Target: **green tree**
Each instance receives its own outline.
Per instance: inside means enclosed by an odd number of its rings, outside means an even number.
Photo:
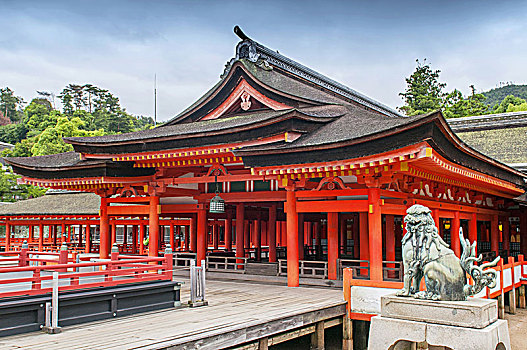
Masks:
[[[493,108],[493,113],[501,113],[519,111],[523,111],[527,110],[527,100],[517,97],[513,95],[508,95],[498,104]]]
[[[28,131],[25,124],[9,124],[0,126],[0,141],[13,144],[19,142],[26,137]]]
[[[21,176],[16,175],[9,169],[5,170],[3,168],[0,172],[0,201],[5,202],[14,202],[18,200],[38,197],[44,195],[47,189],[29,185],[18,185],[17,180]]]
[[[400,93],[405,102],[405,106],[399,108],[408,115],[413,115],[422,114],[439,109],[442,107],[445,94],[443,90],[447,84],[438,82],[440,70],[432,70],[429,64],[427,64],[425,59],[422,63],[418,60],[416,60],[417,66],[414,72],[406,80],[407,87],[404,93]]]
[[[485,103],[486,98],[483,94],[477,93],[474,85],[471,85],[471,95],[465,98],[460,91],[456,89],[446,96],[443,103],[443,110],[446,118],[453,118],[469,116],[480,115],[487,113],[489,108]]]
[[[22,115],[21,108],[24,102],[23,98],[15,95],[13,90],[8,87],[0,89],[0,109],[4,115],[8,118],[13,122],[17,122],[20,121]]]

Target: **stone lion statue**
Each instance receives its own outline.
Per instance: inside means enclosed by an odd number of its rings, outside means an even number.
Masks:
[[[396,294],[400,296],[413,296],[420,299],[439,300],[466,300],[467,297],[478,293],[486,286],[493,288],[496,284],[496,271],[492,269],[484,270],[485,268],[495,266],[499,260],[498,256],[494,261],[478,266],[474,264],[482,260],[481,254],[477,259],[475,256],[476,242],[470,244],[469,239],[465,240],[461,228],[459,232],[460,242],[463,250],[460,260],[439,235],[429,208],[416,204],[408,209],[404,221],[407,231],[402,240],[402,255],[405,274],[403,289]],[[423,276],[425,279],[426,291],[418,291]],[[467,274],[473,279],[473,285],[469,284],[467,280]]]

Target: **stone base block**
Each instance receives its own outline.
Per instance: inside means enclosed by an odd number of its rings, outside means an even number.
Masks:
[[[398,297],[394,295],[390,295],[381,297],[381,316],[399,319],[454,326],[474,328],[482,329],[498,320],[498,309],[496,300],[489,299],[469,298],[465,301],[435,301],[416,299],[412,297]]]
[[[444,347],[456,350],[510,350],[510,342],[507,323],[505,320],[499,320],[483,328],[470,328],[427,323],[414,321],[397,319],[380,316],[375,316],[371,320],[368,348],[370,350],[384,350],[405,349],[409,344],[426,342],[430,348],[437,349]]]

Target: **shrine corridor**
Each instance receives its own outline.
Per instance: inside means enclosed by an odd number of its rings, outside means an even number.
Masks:
[[[209,306],[194,308],[186,307],[79,325],[64,328],[61,334],[51,335],[38,332],[0,338],[0,349],[69,349],[163,349],[171,347],[175,349],[184,348],[216,349],[253,343],[252,348],[258,348],[258,340],[267,335],[283,333],[282,336],[268,338],[269,344],[312,332],[316,322],[325,320],[325,328],[341,324],[345,309],[341,288],[289,288],[285,286],[218,281],[207,281],[207,298]],[[182,290],[181,299],[184,304],[189,297],[189,287],[187,282]],[[296,334],[288,334],[292,330],[297,330]]]

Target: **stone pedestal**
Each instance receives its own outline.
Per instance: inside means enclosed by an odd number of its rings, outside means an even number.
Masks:
[[[419,348],[428,344],[428,349],[479,350],[510,350],[510,343],[507,322],[497,318],[497,302],[493,300],[470,298],[466,301],[432,301],[398,297],[391,295],[381,298],[381,315],[373,317],[371,321],[368,350],[392,350],[415,349],[420,342]]]

